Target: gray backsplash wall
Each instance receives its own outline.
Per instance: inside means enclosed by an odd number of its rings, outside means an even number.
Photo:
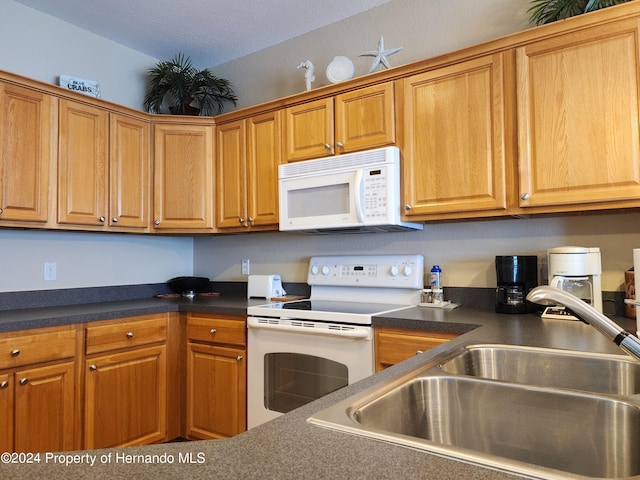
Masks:
[[[496,287],[494,259],[496,255],[539,255],[539,268],[546,276],[546,250],[552,247],[566,245],[601,247],[603,272],[603,291],[624,290],[624,271],[633,266],[632,248],[640,248],[640,212],[624,213],[605,213],[574,216],[538,217],[519,219],[515,218],[426,224],[423,232],[383,233],[347,235],[314,235],[274,233],[196,237],[194,244],[194,274],[207,276],[216,281],[247,281],[241,274],[240,264],[241,258],[250,258],[252,274],[280,273],[284,282],[306,282],[306,270],[309,257],[314,255],[418,253],[424,255],[426,269],[437,263],[443,267],[443,285],[453,287]]]

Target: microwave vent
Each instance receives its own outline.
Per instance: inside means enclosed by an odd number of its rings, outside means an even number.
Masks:
[[[348,154],[338,155],[330,157],[287,164],[279,166],[279,173],[280,179],[306,175],[321,172],[325,172],[329,170],[336,171],[361,167],[371,167],[378,164],[392,163],[395,158],[399,158],[399,149],[396,147],[386,147],[377,149]]]

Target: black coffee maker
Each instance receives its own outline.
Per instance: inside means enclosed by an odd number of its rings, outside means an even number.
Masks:
[[[535,311],[537,307],[530,302],[526,302],[526,297],[530,290],[538,285],[537,278],[537,256],[496,256],[495,261],[497,282],[495,312],[502,313],[517,314],[531,312]]]

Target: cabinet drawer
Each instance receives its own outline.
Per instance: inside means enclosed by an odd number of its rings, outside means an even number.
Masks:
[[[55,360],[74,357],[76,345],[76,329],[70,329],[68,330],[60,330],[27,334],[23,331],[18,335],[12,335],[5,338],[0,338],[0,369],[26,365]]]
[[[246,345],[246,321],[244,317],[218,315],[214,316],[207,316],[195,314],[188,314],[187,327],[187,336],[189,340],[206,342],[211,343],[218,343],[243,346]]]
[[[384,367],[396,364],[413,356],[420,352],[430,349],[455,338],[461,334],[456,333],[438,332],[390,328],[376,329],[375,336],[376,365]]]
[[[156,315],[142,316],[113,321],[106,324],[91,326],[86,326],[86,355],[113,350],[133,347],[166,341],[167,335],[167,315]]]

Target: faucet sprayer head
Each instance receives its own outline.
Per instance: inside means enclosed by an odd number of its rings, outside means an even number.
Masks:
[[[573,295],[565,291],[555,287],[549,286],[539,286],[531,290],[527,296],[527,300],[534,303],[545,305],[561,305],[568,309],[576,316],[593,327],[605,336],[609,338],[624,351],[640,362],[640,339],[623,329],[610,319],[585,302]]]

